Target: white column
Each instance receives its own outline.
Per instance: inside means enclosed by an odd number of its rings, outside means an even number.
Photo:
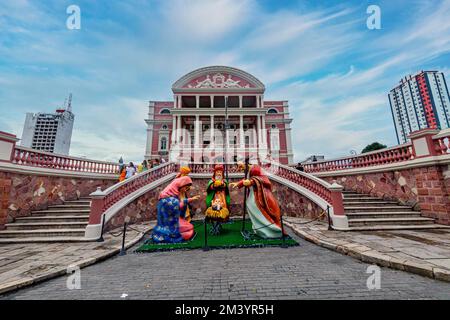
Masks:
[[[199,108],[200,107],[200,103],[199,99],[200,101],[200,96],[198,95],[195,96],[196,100],[196,108]]]
[[[266,125],[265,120],[266,122],[265,116],[264,114],[261,118],[262,124],[262,142],[265,147],[267,147],[267,138]]]
[[[178,95],[178,108],[181,108],[182,106],[182,96],[180,95]]]
[[[286,123],[285,125],[285,129],[284,134],[286,135],[287,151],[288,159],[288,163],[291,164],[293,163],[293,154],[292,143],[291,132],[291,128],[289,123]]]
[[[176,138],[175,134],[176,130],[176,126],[177,116],[173,115],[172,118],[173,116],[172,131],[171,142],[172,144],[176,143]]]
[[[257,145],[259,146],[261,143],[261,118],[258,114],[257,116]]]
[[[256,108],[260,108],[260,96],[258,95],[256,95]]]
[[[210,145],[212,149],[214,145],[214,135],[215,131],[214,126],[214,115],[210,115]]]
[[[199,136],[200,134],[200,122],[199,115],[197,114],[195,119],[195,123],[194,140],[194,148],[199,148],[200,146]]]
[[[215,107],[214,106],[214,96],[212,95],[210,96],[210,100],[211,108]]]
[[[241,95],[239,95],[239,108],[242,108],[243,106],[243,96]]]
[[[244,129],[243,126],[244,125],[243,120],[243,115],[240,115],[240,119],[239,136],[239,140],[240,148],[244,149],[245,147]]]
[[[181,122],[182,118],[180,114],[178,117],[177,115],[177,124],[176,141],[179,142],[180,142],[180,137],[182,133],[181,128]],[[183,144],[185,143],[183,140]]]

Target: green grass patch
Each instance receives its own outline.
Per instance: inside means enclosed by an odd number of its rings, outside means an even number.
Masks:
[[[253,234],[251,221],[246,220],[245,230],[249,231],[252,235],[250,239],[245,239],[241,233],[242,225],[242,220],[231,220],[230,222],[222,224],[222,229],[220,235],[213,235],[209,233],[212,227],[208,222],[207,229],[208,234],[207,239],[207,244],[210,249],[227,248],[263,247],[268,246],[282,246],[284,241],[285,246],[296,246],[299,244],[286,234],[285,239],[264,239]],[[194,221],[193,223],[196,233],[193,239],[187,242],[172,244],[156,244],[148,240],[135,251],[137,252],[148,252],[174,250],[185,250],[205,248],[205,238],[204,225],[203,221]]]

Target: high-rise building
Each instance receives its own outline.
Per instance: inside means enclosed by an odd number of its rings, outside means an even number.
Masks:
[[[399,85],[392,89],[389,94],[389,99],[398,142],[399,144],[407,142],[407,137],[411,132],[426,128],[435,128],[442,129],[450,127],[450,97],[448,87],[443,73],[436,71],[422,71],[414,75],[407,76],[400,81]]]
[[[67,105],[63,108],[58,109],[53,113],[27,113],[26,116],[21,142],[21,146],[32,148],[38,150],[65,155],[69,154],[70,145],[74,119],[74,115],[71,110],[71,94]]]

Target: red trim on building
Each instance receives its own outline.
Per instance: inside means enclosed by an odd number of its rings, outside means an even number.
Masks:
[[[420,95],[422,100],[425,113],[427,121],[429,128],[437,128],[437,123],[436,118],[431,101],[429,89],[426,83],[425,77],[425,73],[421,73],[417,75],[416,76],[416,80],[418,84],[419,90]]]

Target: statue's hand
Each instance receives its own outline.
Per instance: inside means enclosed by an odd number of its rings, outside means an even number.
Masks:
[[[193,202],[194,201],[200,199],[200,197],[201,196],[198,195],[194,196],[191,198]]]
[[[243,185],[247,187],[249,187],[251,184],[251,180],[247,179],[243,181]]]
[[[230,187],[233,189],[237,188],[238,183],[230,183]]]
[[[217,187],[221,186],[223,183],[221,180],[217,180],[214,182],[214,186]]]

